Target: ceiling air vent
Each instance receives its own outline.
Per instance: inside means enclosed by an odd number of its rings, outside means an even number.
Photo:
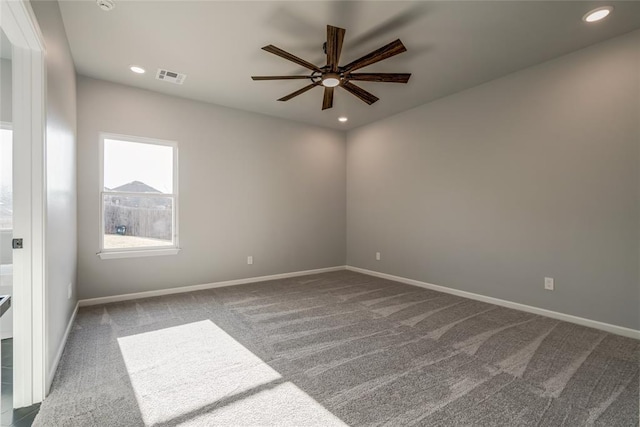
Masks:
[[[186,75],[163,69],[158,69],[157,76],[156,74],[156,79],[180,85],[185,81]]]

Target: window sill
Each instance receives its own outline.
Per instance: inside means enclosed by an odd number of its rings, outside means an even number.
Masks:
[[[174,255],[179,254],[180,248],[172,248],[170,249],[150,249],[138,250],[118,251],[100,252],[96,254],[101,258],[99,259],[108,259],[129,258],[142,257],[157,256]]]

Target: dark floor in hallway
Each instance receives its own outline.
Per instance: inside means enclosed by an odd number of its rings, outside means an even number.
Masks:
[[[1,393],[2,403],[1,426],[22,427],[30,427],[32,424],[40,408],[40,404],[36,404],[25,408],[15,409],[12,408],[13,391],[13,338],[1,340],[1,362],[2,376]]]

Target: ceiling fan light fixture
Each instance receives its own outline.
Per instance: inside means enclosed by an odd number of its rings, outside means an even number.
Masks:
[[[322,85],[326,87],[335,87],[339,85],[340,83],[340,77],[338,74],[332,73],[328,73],[323,76],[322,81]]]
[[[605,7],[600,7],[592,10],[585,14],[582,19],[584,21],[589,23],[599,21],[607,17],[613,10],[613,6],[603,6]]]

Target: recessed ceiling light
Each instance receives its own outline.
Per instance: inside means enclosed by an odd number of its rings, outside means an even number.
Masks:
[[[145,73],[145,69],[142,68],[137,66],[131,66],[130,69],[133,72],[139,74],[141,74]]]
[[[612,12],[613,8],[612,6],[603,6],[605,7],[600,7],[592,10],[585,14],[582,19],[586,22],[594,22],[602,20],[606,17]]]
[[[337,119],[341,122],[347,122],[348,120],[348,118],[346,117],[340,117]]]

